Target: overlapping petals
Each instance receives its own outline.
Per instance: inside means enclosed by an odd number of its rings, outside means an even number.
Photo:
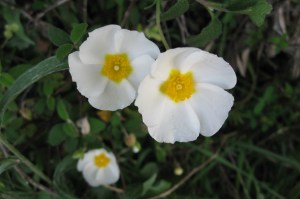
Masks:
[[[77,170],[83,173],[84,178],[90,186],[94,187],[102,185],[108,185],[117,182],[120,176],[120,171],[115,157],[113,153],[108,152],[104,149],[93,149],[95,150],[91,150],[84,154],[84,157],[78,161],[77,166]]]
[[[71,77],[73,81],[77,83],[77,87],[80,93],[85,96],[93,107],[104,110],[115,110],[124,108],[132,103],[136,96],[136,91],[140,83],[149,72],[150,71],[150,67],[157,57],[160,52],[157,46],[145,37],[143,33],[121,29],[121,27],[117,25],[109,25],[90,32],[87,40],[83,42],[78,51],[69,55],[68,59]],[[112,56],[108,62],[107,60],[107,56]],[[103,66],[108,72],[103,72]],[[119,73],[124,73],[120,75]]]
[[[224,123],[233,104],[234,99],[232,95],[223,89],[230,89],[234,87],[237,81],[235,73],[231,66],[221,58],[209,53],[196,48],[175,48],[167,51],[159,55],[158,59],[153,63],[151,73],[142,81],[138,91],[138,95],[135,104],[142,115],[144,123],[147,125],[149,133],[154,139],[160,142],[174,143],[175,141],[184,142],[195,140],[201,134],[205,136],[210,136],[216,133]],[[171,91],[166,91],[162,85],[167,84],[169,89],[174,89]]]

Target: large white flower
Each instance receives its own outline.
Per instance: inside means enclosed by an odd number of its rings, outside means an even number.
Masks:
[[[95,187],[95,186],[112,184],[118,181],[120,175],[120,171],[115,157],[113,153],[108,152],[104,149],[93,149],[95,150],[91,150],[84,154],[84,157],[78,161],[77,168],[77,170],[83,173],[83,178],[87,181],[89,185]]]
[[[167,51],[159,55],[157,60],[153,63],[151,73],[142,81],[138,91],[138,95],[135,104],[142,115],[144,123],[147,125],[149,133],[153,138],[159,142],[173,143],[176,141],[182,142],[193,141],[201,134],[205,136],[211,136],[219,130],[228,116],[228,113],[233,105],[234,97],[223,89],[231,89],[235,86],[237,79],[234,71],[230,65],[221,58],[209,53],[196,48],[175,48]]]
[[[143,35],[145,34],[135,31],[131,31],[124,29],[117,25],[108,25],[90,32],[87,40],[83,42],[78,51],[70,54],[68,60],[72,80],[77,83],[77,87],[81,94],[88,98],[89,103],[95,108],[105,110],[114,110],[121,109],[131,104],[134,100],[136,96],[136,91],[140,83],[149,72],[151,64],[154,62],[160,52],[157,46]]]

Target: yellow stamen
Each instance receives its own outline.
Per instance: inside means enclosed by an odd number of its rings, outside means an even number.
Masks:
[[[181,74],[179,70],[173,69],[171,71],[167,80],[161,84],[160,89],[161,92],[166,95],[176,103],[189,99],[196,90],[192,72],[188,72],[184,74]]]
[[[133,70],[133,69],[130,64],[127,54],[123,53],[124,54],[107,54],[105,57],[105,61],[102,69],[101,74],[105,76],[111,80],[117,83],[120,83],[123,79],[128,77],[131,73]]]
[[[109,163],[110,161],[109,157],[106,156],[105,153],[102,153],[98,154],[98,155],[94,157],[94,162],[97,167],[102,168],[106,167]]]

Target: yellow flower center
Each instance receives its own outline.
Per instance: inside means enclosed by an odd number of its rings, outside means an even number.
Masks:
[[[109,164],[110,160],[105,154],[106,153],[102,153],[94,157],[94,162],[96,166],[100,168],[104,168],[105,167]]]
[[[105,57],[105,61],[102,69],[101,74],[105,76],[116,83],[120,83],[123,79],[128,77],[131,73],[133,70],[133,69],[130,64],[127,54],[123,53],[124,54],[107,54]]]
[[[175,102],[177,103],[184,100],[189,99],[196,90],[195,88],[195,84],[193,80],[193,76],[192,72],[188,72],[184,74],[181,74],[179,70],[172,69],[167,80],[161,84],[160,89],[161,92],[166,95]]]

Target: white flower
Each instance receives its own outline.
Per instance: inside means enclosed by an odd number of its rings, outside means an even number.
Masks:
[[[78,51],[70,54],[68,60],[72,80],[77,83],[77,88],[81,94],[88,98],[89,103],[95,108],[105,110],[114,110],[121,109],[131,104],[136,97],[136,91],[140,83],[149,72],[151,65],[157,57],[160,52],[157,46],[143,35],[145,34],[135,31],[131,31],[124,29],[117,25],[108,25],[90,32],[87,40],[83,42]]]
[[[95,187],[101,185],[108,185],[117,182],[120,176],[120,171],[115,157],[112,153],[108,152],[104,149],[93,149],[95,150],[91,150],[84,154],[84,157],[78,161],[77,168],[77,170],[83,173],[83,178],[87,181],[89,185]]]
[[[159,142],[173,143],[176,141],[182,142],[193,141],[201,134],[205,136],[211,136],[219,130],[228,116],[234,100],[233,96],[223,89],[229,89],[234,87],[237,81],[235,73],[231,66],[221,58],[209,53],[196,48],[175,48],[167,51],[159,55],[158,59],[152,65],[151,73],[142,81],[138,91],[138,95],[135,104],[142,115],[144,123],[147,125],[149,133],[153,138]]]

